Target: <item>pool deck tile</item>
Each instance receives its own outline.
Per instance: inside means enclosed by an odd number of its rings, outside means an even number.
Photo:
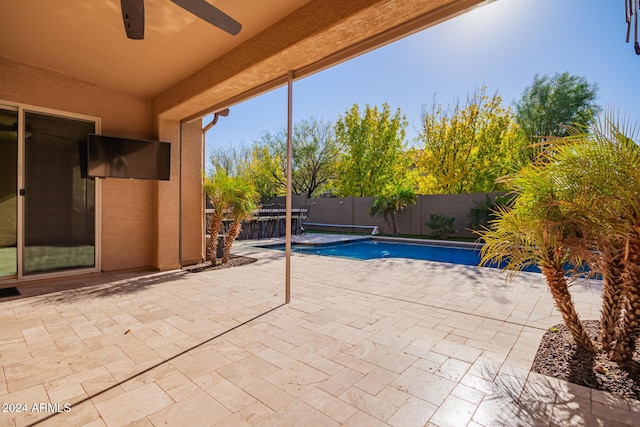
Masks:
[[[292,302],[284,305],[284,254],[238,242],[236,252],[257,258],[258,262],[243,267],[207,272],[114,273],[23,287],[24,296],[0,302],[0,402],[25,404],[27,411],[0,412],[0,426],[99,426],[208,425],[221,426],[464,426],[469,427],[508,426],[637,425],[640,403],[529,372],[540,339],[548,327],[562,322],[540,274],[525,273],[509,284],[497,270],[415,260],[385,259],[365,261],[296,254],[292,257]],[[594,281],[571,287],[582,319],[598,319],[600,284]],[[315,243],[345,238],[309,235]],[[71,405],[70,412],[56,410],[66,403]]]

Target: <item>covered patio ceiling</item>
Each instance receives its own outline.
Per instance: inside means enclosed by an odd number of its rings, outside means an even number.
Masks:
[[[487,1],[477,0],[302,0],[207,0],[242,24],[242,31],[236,36],[232,36],[188,13],[169,0],[145,0],[146,28],[144,40],[131,40],[126,37],[119,0],[107,0],[99,2],[79,2],[75,0],[51,0],[43,3],[28,0],[6,4],[0,17],[0,57],[66,74],[91,83],[123,91],[151,101],[156,115],[175,120],[198,117],[283,84],[285,75],[291,70],[299,78],[335,64],[404,36],[440,22]]]

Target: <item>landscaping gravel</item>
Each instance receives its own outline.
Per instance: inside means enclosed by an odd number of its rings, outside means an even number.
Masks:
[[[632,360],[627,366],[621,366],[610,360],[604,352],[599,351],[594,355],[582,351],[578,352],[571,336],[565,326],[561,324],[551,328],[544,334],[532,366],[532,371],[555,378],[564,380],[594,389],[606,391],[624,398],[640,400],[640,346],[636,347]],[[600,321],[583,321],[587,332],[595,343],[599,333]]]
[[[192,265],[184,267],[183,266],[183,270],[194,273],[205,271],[217,270],[234,267],[245,265],[253,263],[257,261],[257,259],[248,257],[240,256],[235,256],[231,255],[228,262],[224,264],[221,264],[219,259],[217,265],[212,265],[211,261],[206,261],[202,263]]]

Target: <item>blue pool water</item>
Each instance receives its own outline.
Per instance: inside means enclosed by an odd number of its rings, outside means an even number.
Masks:
[[[480,263],[480,248],[441,246],[430,244],[416,244],[401,242],[391,242],[371,240],[363,240],[354,242],[317,245],[292,245],[292,252],[351,258],[366,260],[378,258],[403,258],[434,261],[476,266]],[[284,245],[264,246],[268,248],[284,250]],[[537,268],[532,267],[526,271],[540,272]]]

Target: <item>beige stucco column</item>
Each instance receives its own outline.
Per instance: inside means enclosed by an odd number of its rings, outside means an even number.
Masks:
[[[162,141],[171,142],[171,181],[155,181],[153,194],[154,212],[152,231],[153,249],[153,266],[160,270],[174,269],[189,264],[201,262],[204,258],[204,202],[202,189],[203,149],[203,137],[201,120],[185,123],[160,118],[158,125],[158,138]]]
[[[202,171],[205,167],[204,150],[204,138],[201,119],[182,124],[182,146],[181,155],[182,159],[181,208],[181,224],[182,228],[180,238],[182,251],[181,256],[183,265],[187,265],[201,262],[205,259],[204,196],[202,188]]]
[[[169,181],[158,181],[154,182],[153,199],[152,237],[153,267],[161,270],[175,269],[180,267],[179,257],[180,253],[179,239],[180,209],[180,122],[159,118],[158,123],[158,136],[159,140],[171,143],[171,172]]]

